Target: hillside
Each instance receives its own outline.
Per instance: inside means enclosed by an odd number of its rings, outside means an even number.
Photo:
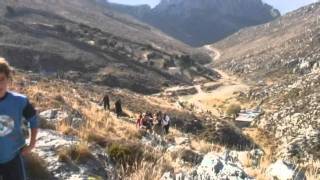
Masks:
[[[189,55],[203,53],[192,50],[187,46],[162,34],[148,26],[126,17],[103,8],[94,2],[88,0],[61,2],[57,2],[53,0],[41,1],[34,1],[23,0],[19,1],[1,1],[0,38],[1,54],[9,59],[14,66],[24,69],[58,76],[76,81],[89,82],[134,90],[141,93],[158,93],[162,87],[177,84],[187,84],[192,82],[194,78],[203,76],[208,79],[216,79],[216,73],[204,67],[195,60],[191,59]]]
[[[27,95],[30,101],[37,109],[40,125],[36,146],[31,154],[24,157],[26,163],[28,179],[33,180],[175,180],[218,180],[223,179],[256,180],[319,180],[320,174],[320,108],[320,93],[319,19],[320,3],[304,7],[266,24],[245,29],[217,43],[193,49],[128,16],[101,5],[105,1],[75,0],[8,0],[0,2],[0,57],[4,56],[13,66],[13,76],[8,89]],[[111,109],[104,109],[102,99],[106,94],[110,97]],[[117,115],[115,105],[120,99],[123,112]],[[170,117],[169,130],[164,126],[167,118],[164,113]],[[142,125],[136,122],[141,113],[143,120]],[[22,126],[27,140],[26,121]],[[0,126],[6,128],[6,124],[0,121]],[[183,2],[170,0],[162,2]],[[155,115],[161,111],[162,117]]]
[[[26,94],[37,108],[40,119],[40,127],[37,145],[33,154],[26,157],[28,177],[33,180],[42,179],[131,179],[160,179],[170,173],[177,173],[181,168],[186,177],[194,171],[199,171],[199,179],[208,172],[210,177],[224,177],[219,173],[212,174],[201,164],[202,159],[218,159],[230,157],[224,154],[226,148],[233,150],[236,154],[238,149],[248,153],[256,146],[253,141],[242,133],[237,127],[226,121],[217,119],[209,114],[196,113],[180,106],[171,97],[146,96],[126,90],[115,89],[108,87],[91,85],[84,83],[75,83],[24,71],[16,70],[10,89]],[[138,128],[135,123],[136,117],[139,112],[156,112],[160,110],[171,115],[171,127],[170,134],[164,135],[156,125],[153,133],[148,132],[145,128]],[[228,161],[224,162],[223,172],[229,173],[242,172],[238,175],[234,174],[229,177],[249,178],[240,165],[228,165]],[[111,111],[105,111],[100,103],[102,96],[106,93],[111,97]],[[124,113],[122,117],[117,117],[114,112],[114,102],[120,98],[122,102]],[[216,166],[216,163],[209,166]]]
[[[107,5],[112,9],[128,14],[161,30],[171,36],[193,46],[200,46],[220,40],[232,34],[242,28],[254,25],[265,23],[280,16],[280,12],[269,5],[264,3],[260,0],[209,0],[193,1],[195,0],[162,0],[157,6],[151,9],[151,8],[145,5],[141,6],[129,6],[110,3]]]
[[[317,16],[320,12],[319,3],[304,7],[296,11],[290,13],[269,23],[262,25],[244,29],[229,37],[217,43],[213,44],[215,48],[219,49],[222,56],[215,64],[223,69],[226,69],[239,75],[246,74],[246,79],[251,80],[279,80],[284,79],[283,75],[299,75],[309,73],[313,68],[315,69],[319,66],[318,62],[319,56],[319,17]]]
[[[280,157],[289,161],[302,164],[314,161],[319,161],[320,157],[318,151],[320,145],[319,126],[320,128],[319,90],[320,46],[320,34],[319,23],[320,3],[316,3],[311,5],[301,8],[269,23],[263,25],[245,29],[213,45],[221,53],[221,57],[214,62],[215,67],[222,69],[240,77],[250,84],[251,88],[247,93],[242,96],[248,102],[254,103],[265,110],[265,114],[254,123],[255,126],[268,132],[273,137],[281,142],[275,156]]]

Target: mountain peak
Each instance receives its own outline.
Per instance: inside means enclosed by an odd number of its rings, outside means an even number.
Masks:
[[[146,9],[145,11],[131,6],[126,8],[117,8],[116,10],[129,14],[155,27],[160,29],[164,32],[173,37],[193,46],[200,46],[220,40],[236,32],[242,28],[245,27],[261,24],[268,22],[280,16],[280,12],[276,9],[260,0],[179,0],[162,0],[157,6],[152,9]]]

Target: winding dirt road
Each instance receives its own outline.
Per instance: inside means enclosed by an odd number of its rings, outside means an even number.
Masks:
[[[244,83],[238,78],[230,75],[221,70],[215,69],[213,70],[217,71],[221,76],[220,80],[211,82],[184,87],[180,86],[168,88],[166,91],[173,91],[181,89],[186,89],[193,88],[197,89],[197,93],[192,95],[180,96],[178,101],[186,102],[192,104],[196,107],[196,111],[200,112],[209,111],[216,115],[219,115],[219,109],[223,106],[227,108],[228,104],[237,103],[236,96],[237,92],[246,92],[250,87]],[[213,61],[220,59],[221,53],[216,49],[209,45],[203,47],[208,51]],[[207,92],[203,90],[202,86],[219,86],[215,89]],[[212,67],[212,64],[208,64],[207,67]]]
[[[206,46],[202,46],[209,52],[209,54],[211,57],[213,61],[215,61],[219,59],[220,59],[221,55],[220,51],[219,50],[215,48],[210,45],[204,45]]]

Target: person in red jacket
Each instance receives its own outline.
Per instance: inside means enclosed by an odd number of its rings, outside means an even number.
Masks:
[[[136,127],[139,128],[141,127],[143,119],[143,114],[141,113],[140,112],[136,122]]]

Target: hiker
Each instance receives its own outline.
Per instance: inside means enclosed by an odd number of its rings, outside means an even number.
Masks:
[[[157,124],[157,115],[158,114],[154,113],[152,119],[152,123],[153,125]]]
[[[141,113],[140,112],[136,122],[136,126],[137,128],[141,128],[143,119],[143,114]]]
[[[143,124],[146,128],[148,130],[151,132],[152,132],[153,121],[153,117],[151,112],[146,112],[144,119],[144,124]]]
[[[153,118],[153,116],[151,112],[149,111],[147,111],[146,114],[147,117],[152,118]]]
[[[162,118],[162,113],[160,110],[156,115],[156,119],[158,123],[156,124],[160,126],[161,126]]]
[[[109,111],[110,109],[110,100],[108,95],[106,94],[103,98],[104,111],[105,110],[107,110],[107,107]]]
[[[118,117],[120,117],[122,114],[122,108],[121,101],[119,98],[115,103],[115,108],[117,116]]]
[[[23,156],[28,155],[34,148],[36,144],[36,139],[38,128],[38,122],[35,109],[30,103],[27,97],[23,95],[8,90],[8,85],[10,80],[11,74],[10,66],[4,58],[0,58],[0,180],[26,180],[25,167],[23,160]],[[31,129],[31,133],[30,140],[28,145],[26,144],[24,135],[22,133],[22,127],[21,127],[23,116],[28,123]]]
[[[162,126],[166,135],[167,134],[169,133],[170,121],[170,117],[166,114],[164,114],[162,121]]]

